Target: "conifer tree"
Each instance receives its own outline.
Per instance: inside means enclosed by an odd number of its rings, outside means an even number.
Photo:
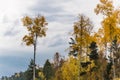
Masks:
[[[89,47],[91,52],[90,52],[89,56],[90,60],[94,62],[95,66],[90,69],[90,73],[93,73],[91,72],[96,73],[99,68],[97,67],[99,67],[98,64],[99,64],[98,61],[99,57],[98,53],[97,49],[98,51],[96,42],[93,41],[90,45],[90,47]],[[96,80],[98,79],[97,75],[94,74]],[[91,66],[91,65],[90,64],[90,66]],[[90,74],[90,76],[91,76],[91,75]]]
[[[89,49],[90,47],[91,52],[89,56],[91,60],[97,60],[98,59],[98,55],[96,42],[93,42],[91,43]]]
[[[50,80],[53,76],[54,74],[53,67],[49,61],[48,59],[47,59],[44,65],[43,69],[43,73],[46,79],[46,80]]]
[[[24,74],[25,74],[25,80],[32,80],[33,70],[34,62],[32,58],[29,65],[28,64],[28,69],[26,70]],[[35,71],[36,79],[39,78],[39,72],[40,72],[42,71],[38,68],[35,68],[36,72]]]

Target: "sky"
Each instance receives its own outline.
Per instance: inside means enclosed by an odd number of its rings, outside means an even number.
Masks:
[[[12,75],[16,72],[25,71],[27,68],[29,64],[30,59],[33,58],[33,46],[27,46],[22,42],[22,38],[26,33],[27,32],[25,28],[22,23],[21,19],[25,16],[27,15],[31,17],[33,17],[39,14],[45,16],[47,23],[48,21],[48,25],[47,27],[48,29],[46,33],[47,33],[47,36],[38,40],[37,51],[37,59],[36,63],[40,65],[41,66],[43,66],[46,59],[50,59],[52,62],[53,56],[56,52],[58,52],[62,55],[60,56],[66,56],[68,55],[68,51],[67,50],[69,46],[68,42],[71,36],[70,32],[71,33],[73,29],[73,25],[77,20],[78,15],[80,14],[84,14],[90,18],[94,25],[94,31],[98,31],[97,30],[100,26],[100,22],[102,19],[103,18],[99,16],[94,13],[94,9],[99,1],[100,0],[0,0],[0,77],[3,76],[8,76]],[[115,1],[115,5],[117,8],[120,4],[120,1],[118,0],[113,0]]]

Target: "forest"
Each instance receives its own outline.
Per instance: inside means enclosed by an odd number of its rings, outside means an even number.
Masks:
[[[39,16],[39,15],[34,18],[28,17],[30,16],[25,16],[22,20],[23,25],[28,32],[22,39],[26,46],[33,46],[34,54],[33,58],[30,62],[26,71],[22,72],[16,73],[9,77],[5,76],[2,77],[1,80],[120,80],[120,6],[119,8],[115,8],[113,4],[113,1],[109,0],[100,0],[100,3],[95,6],[94,11],[98,16],[103,16],[101,23],[101,27],[96,32],[92,32],[95,27],[89,17],[83,14],[79,14],[78,16],[78,20],[74,22],[71,26],[72,28],[73,26],[73,31],[69,33],[71,33],[70,41],[68,41],[69,47],[69,48],[66,47],[69,53],[67,58],[61,57],[61,53],[57,52],[53,55],[53,63],[52,61],[51,63],[49,59],[47,59],[42,67],[37,66],[36,61],[36,48],[38,40],[38,38],[45,37],[46,35],[46,31],[50,28],[45,26],[49,25],[49,24],[44,16]]]

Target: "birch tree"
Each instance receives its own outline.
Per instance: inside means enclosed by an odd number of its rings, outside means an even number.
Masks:
[[[28,17],[30,16],[24,16],[26,17],[22,18],[23,25],[27,28],[28,34],[23,37],[23,43],[24,41],[27,46],[28,46],[32,45],[34,48],[34,57],[33,62],[34,60],[33,71],[33,80],[35,80],[35,72],[36,62],[35,64],[36,60],[36,53],[37,41],[39,37],[42,38],[40,37],[45,37],[46,36],[46,32],[47,28],[46,27],[47,23],[45,17],[43,16],[38,16],[40,15],[36,16],[35,18]]]

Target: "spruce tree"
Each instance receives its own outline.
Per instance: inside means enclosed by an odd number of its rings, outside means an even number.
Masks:
[[[89,56],[91,60],[97,60],[98,59],[98,55],[96,42],[93,41],[90,45],[90,47],[89,47],[91,51],[90,55]]]
[[[46,80],[50,80],[50,79],[53,75],[53,68],[51,64],[48,59],[47,59],[44,65],[43,69],[43,73],[46,79]]]
[[[32,78],[33,73],[33,69],[34,63],[32,58],[29,65],[28,64],[28,69],[26,70],[24,74],[25,74],[25,80],[32,80],[33,76]],[[38,78],[39,78],[38,72],[39,73],[41,71],[38,67],[38,70],[35,66],[36,73],[35,71],[35,77]]]

